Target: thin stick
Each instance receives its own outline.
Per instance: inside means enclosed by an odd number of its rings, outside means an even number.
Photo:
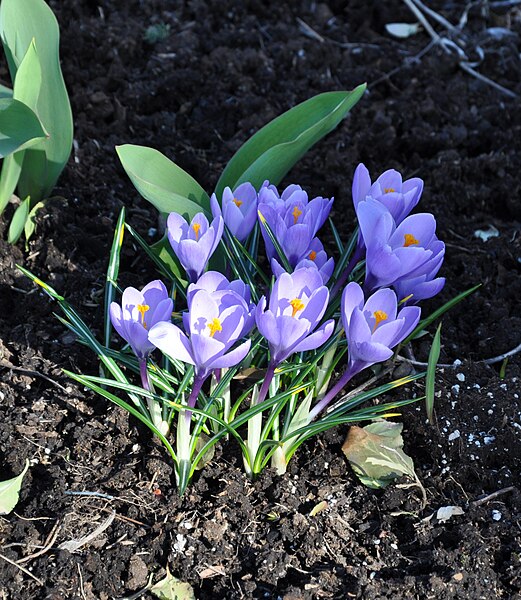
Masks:
[[[29,376],[42,378],[43,379],[54,385],[66,393],[70,392],[63,386],[61,384],[40,372],[17,367],[9,363],[4,361],[0,361],[0,368],[3,368],[15,371]]]
[[[504,494],[509,493],[515,490],[515,486],[509,486],[511,487],[504,488],[496,491],[486,496],[471,503],[474,506],[479,506],[499,496]]]
[[[91,496],[109,500],[116,500],[119,499],[115,497],[107,494],[91,491],[66,491],[65,490],[64,495],[87,496]]]
[[[459,65],[462,69],[471,75],[501,92],[508,96],[512,98],[516,98],[519,96],[517,94],[506,88],[494,81],[474,70],[468,63],[464,62],[460,62]]]
[[[44,547],[40,550],[17,561],[18,565],[29,561],[46,553],[54,544],[58,536],[61,526],[61,522],[58,520],[51,531],[44,544]]]
[[[494,364],[501,362],[505,359],[521,352],[521,343],[517,347],[509,351],[498,356],[492,358],[479,360],[474,362],[474,364],[485,364],[489,365]],[[407,362],[415,366],[423,367],[427,367],[429,363],[413,360],[399,355],[395,358],[399,361],[403,362]],[[456,368],[460,365],[438,363],[437,366],[443,368]]]
[[[332,405],[326,410],[326,414],[336,409],[343,404],[358,394],[366,389],[391,372],[394,368],[394,365],[389,367],[349,392],[338,401]]]
[[[44,584],[42,580],[41,580],[28,570],[22,566],[18,564],[2,554],[0,554],[0,558],[4,560],[10,564],[16,567],[27,575],[29,576],[40,585],[43,586]]]

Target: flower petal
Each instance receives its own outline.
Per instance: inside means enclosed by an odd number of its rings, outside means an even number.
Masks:
[[[166,322],[161,322],[152,327],[148,334],[148,338],[150,342],[164,353],[170,357],[192,365],[195,364],[192,354],[192,350],[190,342],[185,334],[174,324]]]

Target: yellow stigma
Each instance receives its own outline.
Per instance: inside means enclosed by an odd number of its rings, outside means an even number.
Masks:
[[[300,215],[302,214],[302,212],[296,205],[293,210],[292,215],[294,219],[294,224],[296,224]]]
[[[394,188],[384,188],[384,192],[385,194],[390,193],[396,192]]]
[[[375,324],[373,328],[373,333],[381,322],[386,320],[388,319],[388,315],[384,311],[378,310],[373,313],[373,315],[375,319]]]
[[[311,251],[308,257],[310,260],[315,261],[317,255],[316,251]]]
[[[414,237],[414,235],[410,234],[404,234],[404,247],[408,247],[412,245],[415,245],[419,244],[419,240]]]
[[[240,207],[243,203],[244,202],[236,198],[235,199],[234,197],[233,202],[237,207]]]
[[[218,318],[214,318],[210,324],[209,323],[208,327],[210,331],[210,337],[214,337],[215,333],[218,332],[222,331],[222,328],[220,320]]]
[[[199,235],[201,226],[199,223],[194,223],[192,226],[193,229],[195,233],[196,239],[197,240],[199,239]]]
[[[289,303],[292,307],[292,317],[295,317],[297,313],[303,309],[305,305],[299,298],[294,298],[294,299],[289,302]]]
[[[141,316],[141,323],[146,330],[147,326],[145,320],[145,313],[151,308],[147,305],[137,304],[137,309]]]

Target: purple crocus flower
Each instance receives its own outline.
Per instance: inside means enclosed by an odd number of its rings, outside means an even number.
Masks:
[[[151,352],[155,349],[155,345],[148,340],[148,332],[157,323],[170,320],[173,308],[173,300],[168,297],[167,289],[159,279],[149,283],[140,291],[132,287],[128,287],[123,291],[121,306],[113,301],[110,306],[110,316],[112,324],[120,336],[128,342],[136,356],[140,359],[146,359]]]
[[[197,282],[189,285],[187,291],[188,302],[190,302],[192,297],[198,290],[203,289],[210,293],[214,299],[220,298],[220,302],[225,302],[229,299],[235,303],[235,296],[231,296],[225,292],[232,291],[243,299],[248,306],[249,314],[245,320],[243,333],[240,337],[247,334],[252,328],[255,321],[255,317],[254,313],[256,306],[251,300],[251,292],[249,286],[239,279],[230,281],[221,273],[214,271],[208,271],[199,278]],[[183,314],[185,330],[189,330],[188,312]]]
[[[317,197],[308,202],[308,194],[298,185],[291,185],[279,196],[275,187],[265,182],[259,192],[259,204],[258,209],[260,217],[262,223],[266,222],[284,251],[290,265],[294,267],[309,247],[314,237],[327,218],[332,206],[333,200],[321,197]],[[261,228],[269,261],[276,256],[275,249],[267,233],[266,229],[263,225]]]
[[[241,243],[245,241],[255,225],[257,218],[257,192],[251,183],[245,182],[237,187],[233,192],[228,186],[224,189],[222,197],[222,210],[214,193],[210,199],[213,216],[216,217],[222,215],[225,223],[231,232]]]
[[[326,285],[332,275],[334,268],[334,258],[328,258],[323,246],[318,238],[314,238],[311,243],[308,249],[295,266],[294,270],[298,270],[304,268],[316,268],[321,275],[323,284]],[[285,270],[274,257],[271,261],[272,273],[278,278]]]
[[[432,214],[426,213],[416,214],[408,217],[397,226],[391,214],[382,204],[371,198],[359,203],[358,216],[361,232],[367,248],[366,259],[366,275],[365,286],[368,291],[384,286],[395,285],[402,280],[417,278],[436,271],[443,259],[445,246],[435,235],[436,222]]]
[[[393,354],[393,348],[405,339],[415,329],[420,317],[420,308],[415,306],[405,307],[397,314],[397,296],[391,289],[386,288],[378,290],[365,301],[362,289],[356,282],[351,282],[346,286],[342,295],[341,311],[343,325],[348,343],[349,361],[346,369],[338,381],[312,409],[308,417],[308,422],[314,420],[342,390],[352,377],[364,369],[372,365],[389,359]]]
[[[358,364],[360,369],[388,359],[393,355],[392,349],[407,337],[418,323],[421,311],[419,307],[405,307],[397,315],[397,297],[393,290],[386,288],[380,289],[370,296],[368,300],[364,303],[364,295],[361,287],[355,282],[351,282],[345,288],[342,297],[341,311],[343,324],[348,344],[350,366]]]
[[[250,309],[243,297],[231,290],[219,290],[211,292],[204,289],[198,289],[188,296],[188,310],[187,317],[183,319],[188,335],[177,326],[171,323],[161,323],[152,328],[149,333],[149,340],[163,352],[172,358],[194,365],[198,389],[214,369],[229,367],[236,365],[247,355],[252,341],[248,339],[233,350],[232,346],[245,334],[245,324],[249,317]]]
[[[392,169],[384,171],[372,185],[368,170],[362,162],[355,170],[352,187],[352,193],[355,209],[358,213],[358,205],[368,197],[374,198],[388,209],[397,224],[407,217],[419,201],[423,190],[423,181],[419,178],[412,178],[403,182],[400,172]]]
[[[322,318],[328,305],[329,291],[322,283],[322,279],[317,269],[309,268],[302,268],[291,274],[283,273],[277,279],[271,292],[268,309],[266,309],[266,298],[262,297],[256,309],[256,322],[259,331],[268,342],[270,353],[270,366],[273,368],[292,354],[298,352],[316,349],[327,341],[333,332],[334,328],[334,320],[329,320],[317,329],[317,326]]]
[[[425,274],[408,279],[404,279],[399,281],[393,285],[400,302],[405,305],[416,304],[420,301],[431,298],[436,295],[443,289],[445,282],[445,277],[435,277],[442,265],[444,254],[444,247],[443,250],[434,256],[425,266]]]
[[[214,252],[222,237],[224,224],[223,219],[219,214],[210,224],[203,213],[197,213],[189,224],[179,213],[171,212],[167,221],[168,238],[173,250],[187,274],[190,282],[195,282],[204,271],[211,256]]]

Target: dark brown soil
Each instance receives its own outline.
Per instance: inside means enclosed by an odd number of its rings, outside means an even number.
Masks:
[[[405,40],[393,40],[385,31],[385,22],[414,20],[402,2],[280,2],[129,0],[50,0],[62,27],[62,63],[75,114],[77,146],[53,198],[39,215],[37,232],[27,251],[0,241],[0,481],[20,472],[27,457],[32,461],[16,511],[0,519],[0,595],[2,599],[105,599],[129,596],[146,586],[150,573],[159,579],[167,566],[175,576],[191,583],[199,600],[253,598],[285,599],[521,598],[521,367],[519,356],[511,356],[501,377],[499,364],[487,365],[480,361],[509,351],[520,343],[521,249],[521,113],[519,103],[462,71],[451,57],[434,47],[419,60],[412,60],[430,41],[425,32]],[[235,447],[225,444],[182,499],[176,496],[172,467],[165,452],[135,420],[65,378],[61,368],[96,374],[96,359],[79,346],[52,315],[55,307],[16,270],[15,263],[23,264],[63,293],[97,331],[101,327],[104,274],[116,216],[124,203],[131,223],[148,238],[156,224],[155,212],[134,190],[117,161],[113,146],[124,142],[148,145],[163,151],[211,191],[227,159],[253,132],[278,114],[317,92],[351,88],[366,80],[370,90],[339,129],[313,149],[289,176],[315,194],[337,197],[333,217],[345,235],[354,226],[349,189],[354,168],[362,160],[374,175],[391,166],[426,180],[422,209],[436,213],[440,237],[447,242],[446,289],[424,308],[433,308],[477,282],[484,284],[478,292],[443,318],[442,362],[457,366],[440,370],[437,381],[436,427],[427,426],[421,404],[404,413],[406,448],[427,491],[428,506],[422,511],[417,490],[392,486],[381,492],[361,487],[340,452],[344,427],[305,444],[283,478],[268,472],[254,484],[245,479]],[[470,45],[480,43],[486,55],[478,71],[520,95],[520,53],[521,14],[517,8],[496,16],[483,5],[472,8],[465,28]],[[124,248],[122,284],[140,285],[153,277],[153,269],[128,243]],[[89,533],[115,511],[115,521],[101,534],[75,554],[56,549],[60,543]],[[439,1],[428,4],[456,23],[465,4]],[[154,44],[143,39],[148,26],[162,23],[170,25],[167,38]],[[443,522],[427,518],[449,504],[463,508],[464,514]],[[484,243],[473,232],[494,225],[500,234]],[[413,348],[419,361],[426,358],[431,336]],[[508,27],[512,34],[495,40],[485,30]],[[328,509],[310,517],[311,509],[325,499]],[[302,20],[323,39],[303,33]],[[42,585],[5,559],[27,568]],[[422,384],[399,394],[423,393]],[[510,488],[480,503],[479,498]]]

